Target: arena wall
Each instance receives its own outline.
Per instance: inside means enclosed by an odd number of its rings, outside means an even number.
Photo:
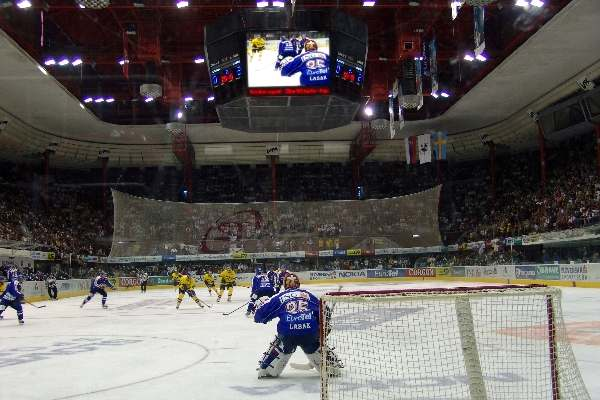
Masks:
[[[551,286],[600,288],[600,264],[587,264],[515,265],[483,266],[459,266],[447,267],[346,270],[320,271],[307,271],[295,272],[304,284],[319,284],[339,282],[413,281],[430,280],[508,284],[543,284]],[[88,293],[91,279],[58,280],[59,298],[78,296]],[[24,292],[28,301],[39,301],[48,299],[46,288],[44,282],[29,281],[24,283]],[[119,277],[110,279],[121,290],[137,290],[139,286],[138,278],[132,277]],[[172,287],[171,278],[166,276],[150,276],[148,288],[152,289]],[[254,273],[239,273],[237,277],[237,285],[247,287],[251,284]],[[204,285],[199,281],[199,287]]]

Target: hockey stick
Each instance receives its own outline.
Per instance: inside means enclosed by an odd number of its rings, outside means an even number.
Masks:
[[[239,307],[235,309],[230,312],[226,312],[222,314],[224,315],[229,315],[241,309],[245,306],[249,304],[251,302],[249,301],[243,304]]]
[[[211,306],[202,300],[198,298],[198,299],[200,302],[201,303],[209,308],[213,308]]]
[[[46,305],[44,305],[38,306],[34,304],[27,301],[24,301],[28,304],[34,307],[39,309],[42,308],[46,307]]]

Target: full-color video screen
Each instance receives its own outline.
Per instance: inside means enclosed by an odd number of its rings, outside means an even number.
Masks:
[[[302,32],[290,31],[248,33],[247,41],[248,88],[260,87],[280,87],[325,86],[329,84],[330,54],[329,34],[323,32],[309,31]]]

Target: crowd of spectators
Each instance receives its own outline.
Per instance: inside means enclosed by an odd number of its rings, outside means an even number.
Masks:
[[[384,198],[415,193],[443,183],[438,218],[444,244],[450,244],[566,229],[600,222],[600,180],[596,172],[593,137],[587,135],[547,148],[547,181],[544,189],[540,183],[539,156],[536,152],[497,156],[495,189],[492,185],[488,160],[443,163],[440,177],[434,165],[409,166],[402,163],[367,162],[362,167],[360,183],[367,198]],[[40,170],[29,165],[2,164],[0,170],[0,241],[15,241],[30,245],[33,249],[55,251],[60,259],[72,254],[109,255],[113,230],[113,213],[109,189],[101,184],[101,169],[85,170],[51,169],[47,182]],[[266,165],[233,165],[229,166],[200,166],[194,171],[193,184],[188,194],[194,202],[251,202],[270,201],[272,194],[270,166]],[[277,170],[277,195],[279,200],[290,201],[340,200],[354,199],[356,195],[352,182],[352,167],[347,163],[281,164]],[[176,201],[182,200],[181,172],[173,167],[109,168],[108,186],[130,193],[156,199]],[[324,239],[345,233],[343,224],[324,219],[321,224],[311,228]],[[302,220],[292,216],[286,223],[269,230],[278,234],[302,225]],[[477,262],[497,262],[480,258]],[[254,232],[257,238],[261,238],[261,232]],[[232,232],[219,232],[230,237]],[[283,213],[278,221],[286,221]]]

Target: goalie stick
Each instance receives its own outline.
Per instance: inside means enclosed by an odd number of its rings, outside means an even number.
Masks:
[[[241,309],[248,304],[249,304],[250,301],[247,301],[247,302],[243,304],[237,308],[229,312],[227,312],[221,313],[226,316],[231,314]]]
[[[304,364],[300,363],[289,363],[290,367],[294,369],[301,370],[310,370],[314,368],[313,364],[308,363]],[[337,289],[337,292],[339,292],[343,289],[343,285],[339,285]],[[334,304],[331,308],[330,312],[333,312],[333,310],[336,304]]]

